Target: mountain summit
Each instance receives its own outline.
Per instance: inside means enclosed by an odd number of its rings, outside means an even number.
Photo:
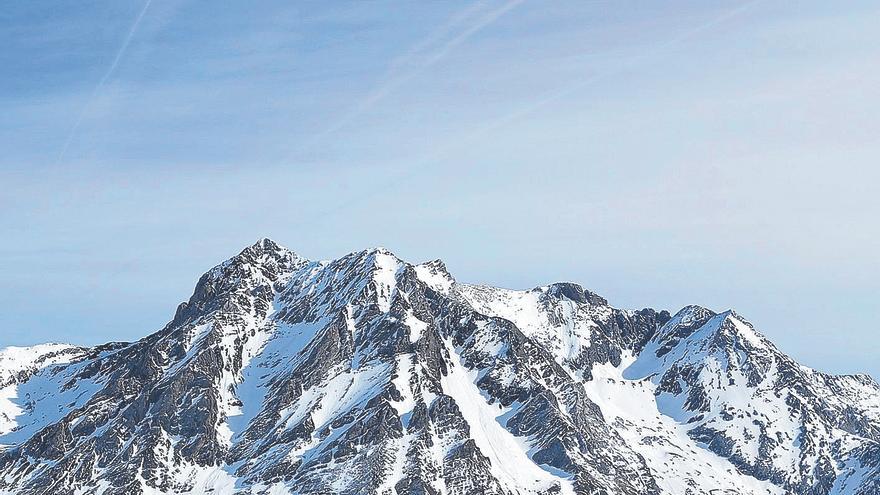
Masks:
[[[86,348],[55,344],[0,350],[0,493],[29,494],[457,494],[861,494],[880,494],[880,388],[868,375],[832,376],[798,365],[739,315],[690,305],[673,315],[665,311],[615,309],[602,297],[574,283],[557,283],[524,291],[458,283],[439,260],[413,265],[378,247],[328,261],[310,261],[265,238],[204,274],[166,327],[138,341]]]

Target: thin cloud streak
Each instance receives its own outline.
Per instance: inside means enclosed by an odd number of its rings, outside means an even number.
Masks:
[[[453,16],[450,20],[414,45],[402,55],[394,59],[382,83],[354,106],[354,108],[309,140],[303,147],[307,149],[329,135],[339,131],[355,119],[370,110],[396,90],[429,68],[442,61],[451,51],[525,1],[526,0],[512,0],[502,6],[487,13],[436,49],[433,53],[424,53],[424,61],[418,62],[419,57],[426,51],[430,52],[431,46],[442,39],[454,28],[480,10],[485,1],[476,2]],[[407,72],[406,67],[412,67]]]
[[[751,0],[720,15],[703,24],[699,25],[655,46],[654,49],[640,55],[632,57],[625,63],[613,69],[596,74],[575,84],[549,91],[536,100],[490,122],[452,146],[443,149],[438,155],[457,147],[471,142],[476,139],[480,138],[497,129],[526,116],[553,102],[604,79],[624,72],[639,65],[643,61],[662,54],[662,52],[694,37],[741,14],[755,5],[763,2],[766,0]],[[437,155],[434,159],[439,159]]]
[[[346,211],[361,202],[376,196],[391,188],[412,180],[418,176],[419,168],[438,162],[447,153],[465,146],[499,128],[523,117],[563,97],[603,79],[618,74],[636,66],[645,59],[658,55],[667,49],[677,45],[737,16],[764,0],[751,0],[716,17],[707,22],[683,32],[658,45],[653,49],[641,55],[633,57],[626,63],[612,70],[596,74],[578,83],[549,92],[535,101],[488,123],[461,139],[424,156],[402,173],[387,182],[385,187],[372,189],[368,193],[350,199],[303,222],[299,226],[311,225],[320,221],[327,217]]]
[[[401,55],[393,58],[385,75],[386,79],[396,72],[410,64],[418,54],[427,50],[433,45],[441,41],[454,29],[474,15],[479,13],[488,2],[485,0],[479,0],[454,14],[445,23],[433,30],[426,36]]]
[[[460,45],[472,36],[495,22],[504,15],[525,1],[526,0],[513,0],[501,7],[489,13],[478,22],[454,38],[450,40],[444,45],[438,51],[423,67],[424,68],[432,66],[447,56],[450,51]]]
[[[62,162],[69,148],[76,133],[95,98],[103,88],[106,83],[116,70],[139,26],[144,16],[151,4],[153,0],[147,0],[135,20],[117,52],[111,64],[106,71],[93,90],[78,116],[74,124],[71,128],[66,139],[63,147],[57,159],[58,163]]]

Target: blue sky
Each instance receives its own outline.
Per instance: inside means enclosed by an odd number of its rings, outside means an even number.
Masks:
[[[138,338],[162,327],[205,270],[265,235],[310,258],[327,258],[381,244],[411,262],[442,257],[460,281],[524,288],[559,280],[576,280],[622,307],[678,308],[694,302],[719,310],[734,308],[802,363],[828,371],[880,373],[878,315],[880,292],[880,167],[880,9],[875,2],[679,1],[276,2],[92,1],[63,4],[38,0],[8,4],[1,13],[0,142],[0,346],[62,341],[86,344]]]

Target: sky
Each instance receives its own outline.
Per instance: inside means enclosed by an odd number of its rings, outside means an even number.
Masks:
[[[164,326],[203,272],[262,237],[269,237],[311,259],[326,259],[379,245],[414,263],[441,257],[459,281],[523,289],[563,280],[578,282],[624,308],[678,309],[687,304],[735,310],[801,363],[834,373],[867,372],[880,379],[880,193],[880,5],[873,1],[587,1],[485,0],[473,2],[339,1],[194,2],[181,0],[52,2],[37,0],[7,4],[0,15],[0,346],[56,341],[88,345],[142,337]]]

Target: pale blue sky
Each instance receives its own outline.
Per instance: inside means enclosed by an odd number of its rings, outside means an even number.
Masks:
[[[0,150],[0,347],[52,340],[86,344],[139,338],[163,326],[206,269],[266,235],[311,258],[327,258],[381,244],[411,262],[442,257],[460,281],[524,288],[559,280],[574,280],[604,295],[616,306],[677,309],[692,302],[720,310],[732,307],[804,364],[830,371],[880,373],[880,221],[880,168],[880,8],[875,1],[670,1],[285,2],[101,1],[67,3],[36,1],[8,3],[0,14]]]

